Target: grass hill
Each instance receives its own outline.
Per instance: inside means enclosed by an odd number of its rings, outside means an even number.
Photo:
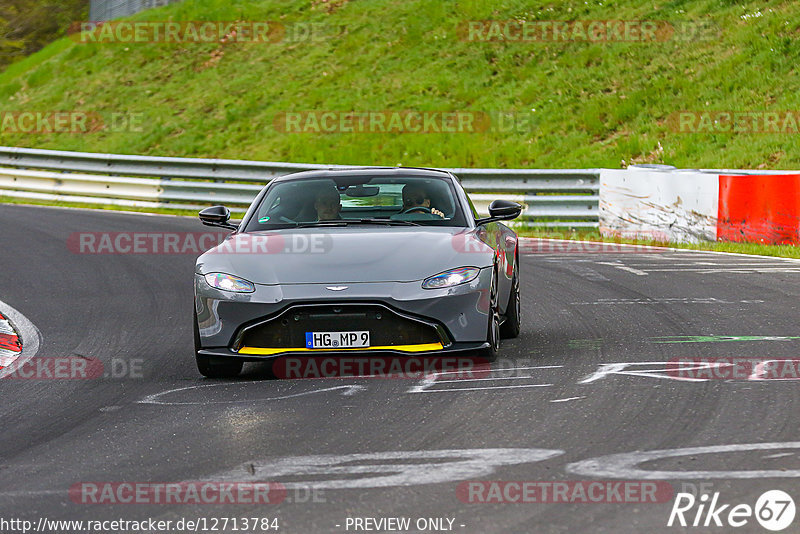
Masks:
[[[137,14],[130,21],[274,21],[289,33],[270,43],[195,43],[81,43],[76,37],[62,39],[0,73],[0,113],[16,118],[19,112],[86,111],[103,118],[107,127],[88,133],[35,133],[16,131],[15,121],[0,130],[1,145],[115,153],[327,163],[470,167],[618,167],[624,162],[667,163],[682,167],[745,168],[800,168],[800,134],[785,124],[786,112],[800,112],[800,83],[797,67],[800,56],[800,4],[793,2],[706,0],[600,0],[573,2],[500,0],[187,0],[181,3]],[[362,112],[465,112],[485,127],[466,133],[316,132],[304,122],[304,133],[284,133],[281,122],[289,112]],[[713,122],[689,124],[700,133],[677,132],[676,113],[683,112],[779,112],[781,133],[721,132]],[[656,39],[593,41],[580,37],[585,22],[620,21],[650,21],[656,29]],[[554,41],[552,33],[511,43],[489,25],[469,26],[469,21],[567,22],[570,38]],[[134,131],[109,127],[113,115],[137,118]],[[311,40],[301,38],[308,28],[316,32]]]

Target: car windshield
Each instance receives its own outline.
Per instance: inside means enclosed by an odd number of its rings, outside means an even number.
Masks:
[[[466,220],[452,182],[445,178],[410,176],[363,176],[344,175],[340,177],[297,179],[277,182],[270,187],[245,228],[246,232],[304,226],[342,226],[360,224],[372,224],[414,226],[466,226]]]

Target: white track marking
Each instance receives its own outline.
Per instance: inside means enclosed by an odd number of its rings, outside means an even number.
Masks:
[[[774,459],[784,457],[794,456],[797,453],[775,453],[777,454],[768,455],[761,457],[764,459]]]
[[[546,365],[544,366],[525,366],[505,368],[501,368],[493,369],[492,372],[500,372],[514,370],[523,370],[540,369],[544,369],[563,368],[563,365]],[[457,370],[452,372],[458,372]],[[445,373],[450,373],[449,371]]]
[[[141,404],[148,404],[170,406],[205,405],[220,404],[237,404],[281,400],[338,390],[344,390],[341,395],[351,396],[360,391],[368,389],[364,386],[358,385],[349,385],[337,386],[274,397],[246,399],[240,400],[210,401],[172,402],[159,400],[164,396],[180,392],[205,388],[240,385],[254,384],[254,382],[232,382],[228,383],[219,383],[185,387],[170,390],[146,396],[145,398],[137,402]]]
[[[532,388],[537,387],[549,387],[554,385],[552,384],[531,384],[529,385],[521,385],[499,386],[476,387],[464,388],[449,388],[441,389],[413,390],[417,388],[410,389],[407,393],[429,393],[448,392],[471,391],[480,391],[502,389]]]
[[[800,273],[800,267],[774,267],[762,268],[754,267],[752,268],[680,268],[676,269],[672,268],[665,268],[649,269],[648,272],[681,272],[703,274],[740,274],[769,273]]]
[[[671,304],[675,303],[682,304],[756,304],[765,302],[758,299],[749,300],[731,301],[723,300],[712,297],[683,297],[651,298],[645,297],[643,298],[609,298],[599,299],[593,302],[571,302],[570,305],[616,305],[620,304],[624,305],[637,304],[651,305],[652,304]]]
[[[440,379],[440,377],[450,374],[463,374],[463,371],[445,371],[443,372],[436,372],[424,378],[418,383],[407,390],[406,393],[427,393],[446,392],[469,391],[482,391],[496,389],[510,389],[552,386],[554,384],[535,384],[513,385],[507,386],[499,385],[480,387],[429,389],[435,385],[442,384],[506,380],[527,380],[537,378],[530,375],[526,376],[498,377],[479,378],[471,379]],[[564,367],[560,365],[548,365],[546,366],[525,366],[493,369],[488,371],[489,374],[520,370],[551,369]]]
[[[533,377],[492,377],[488,378],[474,378],[464,379],[442,380],[438,380],[437,383],[457,383],[474,382],[487,381],[510,380],[516,380],[530,378],[535,378]]]
[[[800,449],[800,442],[778,442],[770,443],[738,444],[645,451],[639,451],[609,455],[571,463],[566,466],[566,471],[571,474],[604,478],[639,480],[683,479],[707,479],[711,478],[734,479],[779,478],[800,478],[800,469],[790,469],[718,471],[683,471],[649,470],[637,468],[639,464],[667,458],[712,454],[716,455],[732,452],[755,451],[783,449]]]
[[[774,262],[768,263],[761,263],[757,260],[750,262],[716,262],[702,261],[692,262],[670,261],[666,259],[660,262],[640,263],[626,263],[626,265],[637,268],[661,268],[666,266],[678,268],[679,267],[685,267],[692,268],[697,267],[701,268],[716,267],[779,267],[783,268],[789,266],[785,263],[778,263]],[[796,264],[791,264],[791,267],[796,268]]]
[[[0,497],[18,498],[21,497],[36,497],[52,495],[59,495],[68,496],[68,489],[62,490],[42,490],[20,491],[16,491],[0,492]]]
[[[781,381],[792,380],[796,381],[800,379],[797,373],[798,366],[796,358],[787,358],[785,359],[766,359],[757,363],[754,370],[748,378],[751,381]],[[776,378],[766,377],[764,375],[773,372],[772,368],[789,361],[789,365],[785,365],[781,373],[781,377]]]
[[[611,266],[623,271],[629,272],[636,275],[641,276],[647,276],[648,273],[620,263],[608,262],[596,262],[597,264]]]
[[[631,362],[600,364],[597,370],[578,382],[578,384],[585,384],[594,382],[612,375],[655,378],[691,382],[704,382],[710,380],[706,378],[698,378],[682,376],[678,373],[709,369],[726,366],[730,364],[722,362],[705,362],[695,363],[674,361],[672,362]],[[646,369],[642,370],[628,369],[634,366],[664,366],[667,368]]]
[[[642,249],[647,249],[653,257],[657,257],[665,251],[678,253],[677,256],[682,256],[691,257],[696,254],[714,255],[732,257],[753,258],[766,259],[775,261],[779,260],[800,263],[800,259],[794,258],[784,258],[780,257],[729,252],[686,249],[634,244],[612,243],[616,247]],[[572,243],[590,244],[596,246],[600,245],[604,242],[577,240],[570,240],[547,238],[520,238],[523,240],[531,240],[552,241]],[[537,253],[525,253],[523,248],[524,244],[520,246],[520,254],[533,255]],[[585,253],[575,252],[575,254],[587,255]],[[614,251],[607,254],[614,255]],[[560,254],[556,252],[554,255]]]
[[[549,402],[553,403],[557,403],[566,402],[574,400],[578,400],[586,398],[585,396],[579,396],[575,397],[572,397],[561,399],[550,400]]]
[[[288,489],[300,488],[329,489],[359,489],[383,487],[414,486],[480,478],[491,475],[498,467],[539,462],[564,454],[564,450],[527,448],[521,449],[498,448],[494,449],[453,449],[422,451],[395,451],[355,454],[299,456],[270,458],[247,463],[209,478],[215,481],[261,481],[280,482]],[[295,480],[284,482],[275,479],[289,476]],[[297,481],[297,477],[308,477],[307,481]],[[327,480],[319,480],[324,475],[330,476]],[[406,464],[397,461],[409,460]]]

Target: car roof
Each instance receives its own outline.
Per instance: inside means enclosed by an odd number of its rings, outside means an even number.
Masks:
[[[288,181],[300,179],[316,179],[327,178],[369,176],[398,177],[411,177],[454,178],[450,172],[438,169],[409,167],[331,167],[333,168],[298,172],[274,178],[272,182],[284,181]]]

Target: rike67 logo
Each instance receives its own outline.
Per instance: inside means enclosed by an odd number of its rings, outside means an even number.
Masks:
[[[796,511],[795,504],[791,496],[782,490],[769,490],[762,494],[756,501],[754,506],[744,503],[734,504],[720,503],[720,492],[714,492],[710,498],[708,494],[702,494],[698,499],[692,493],[678,493],[670,514],[667,526],[698,527],[732,527],[736,528],[752,524],[753,517],[763,528],[772,531],[782,531],[792,524]]]

